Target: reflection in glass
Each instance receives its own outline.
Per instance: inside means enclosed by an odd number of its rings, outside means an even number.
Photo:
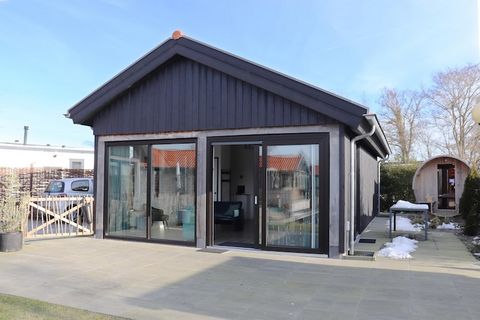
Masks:
[[[319,163],[318,157],[319,151],[319,145],[314,144],[310,145],[291,145],[267,146],[266,189],[266,225],[266,246],[293,247],[309,249],[318,248],[318,214],[319,194],[318,185]]]
[[[108,148],[108,188],[107,197],[108,211],[107,215],[108,219],[108,224],[106,232],[109,235],[131,237],[146,237],[146,203],[147,169],[148,149],[146,145],[137,145],[135,146],[112,146]]]
[[[151,239],[164,239],[180,241],[194,241],[195,231],[195,183],[196,155],[195,144],[191,143],[185,144],[174,144],[152,145],[151,154],[152,163],[151,178],[151,234]]]

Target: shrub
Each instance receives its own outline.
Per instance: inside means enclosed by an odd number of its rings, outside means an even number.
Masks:
[[[465,234],[470,236],[474,236],[478,234],[480,225],[480,202],[476,201],[470,209],[469,213],[466,218],[464,229]]]
[[[381,168],[381,211],[387,211],[389,207],[399,200],[404,200],[412,202],[416,202],[412,188],[412,183],[414,175],[419,164],[415,163],[402,164],[398,163],[385,163]]]
[[[11,174],[4,177],[2,184],[3,197],[0,200],[0,233],[21,231],[23,219],[26,215],[26,210],[28,202],[28,198],[24,196],[20,193],[20,183],[18,177],[15,175]]]
[[[480,231],[480,176],[475,168],[473,168],[470,173],[465,182],[464,186],[464,190],[462,196],[460,200],[459,207],[460,212],[465,220],[464,234],[474,236]]]
[[[480,177],[476,169],[473,167],[465,181],[463,194],[460,199],[459,206],[459,212],[466,221],[470,213],[470,212],[476,201],[480,201]]]

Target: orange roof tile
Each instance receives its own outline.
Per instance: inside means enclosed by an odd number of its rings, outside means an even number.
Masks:
[[[178,162],[180,167],[185,168],[196,168],[196,155],[195,150],[166,150],[156,149],[152,148],[152,159],[153,167],[162,168],[176,168]]]

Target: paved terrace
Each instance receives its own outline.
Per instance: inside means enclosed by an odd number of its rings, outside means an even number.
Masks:
[[[312,256],[258,252],[234,251],[219,253],[200,252],[194,248],[88,238],[34,241],[27,243],[22,251],[17,253],[0,254],[0,292],[12,294],[104,313],[138,319],[379,319],[479,319],[480,310],[480,265],[466,250],[462,243],[451,233],[437,231],[430,234],[432,240],[421,242],[413,260],[400,262],[378,257],[376,261],[358,261],[320,258]],[[376,218],[378,226],[384,225],[386,219]],[[369,237],[377,232],[371,228]]]

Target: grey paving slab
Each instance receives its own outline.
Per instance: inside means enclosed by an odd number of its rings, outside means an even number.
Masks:
[[[29,242],[21,252],[0,254],[0,292],[13,294],[95,311],[138,319],[379,319],[478,319],[480,292],[480,266],[452,233],[431,232],[431,242],[420,242],[412,261],[396,261],[380,258],[375,261],[358,261],[320,258],[310,255],[273,254],[264,252],[234,251],[218,254],[199,252],[194,248],[131,242],[82,238]],[[369,229],[369,236],[379,235],[374,250],[378,250],[386,239],[383,228],[384,221],[376,221]]]

